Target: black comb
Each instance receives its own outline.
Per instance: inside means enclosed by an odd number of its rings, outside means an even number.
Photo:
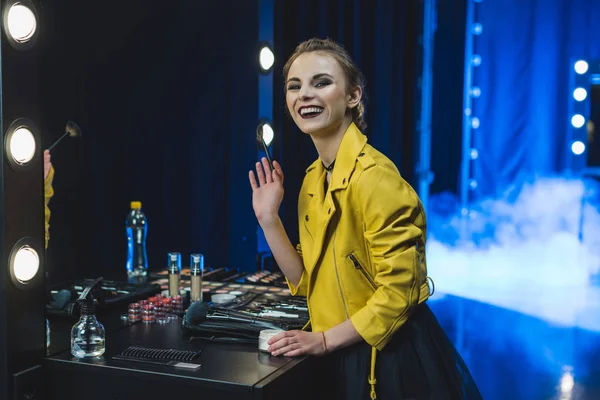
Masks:
[[[197,362],[201,352],[199,351],[189,351],[169,349],[159,349],[134,346],[130,346],[123,351],[118,355],[113,357],[113,359],[163,365],[194,370],[200,368],[201,365]]]

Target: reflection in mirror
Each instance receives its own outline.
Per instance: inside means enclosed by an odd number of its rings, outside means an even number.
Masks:
[[[133,300],[146,299],[161,290],[160,284],[129,285],[126,267],[129,246],[126,224],[131,202],[142,202],[147,219],[147,252],[149,273],[158,275],[165,270],[167,252],[180,252],[188,260],[190,254],[202,253],[206,258],[207,269],[253,270],[256,264],[256,221],[248,195],[247,168],[256,161],[257,80],[259,76],[257,3],[226,0],[216,2],[188,1],[171,8],[141,0],[132,0],[119,4],[118,13],[110,4],[66,0],[46,3],[43,12],[44,55],[41,67],[43,149],[50,149],[53,170],[51,198],[48,205],[49,242],[44,259],[46,282],[46,308],[51,334],[50,354],[70,349],[70,328],[79,317],[76,301],[89,280],[105,277],[98,294],[98,318],[109,333],[123,327],[122,315]],[[159,282],[162,276],[152,276]]]
[[[595,84],[590,86],[591,103],[590,110],[590,116],[587,122],[588,140],[588,167],[600,167],[600,136],[599,138],[600,130],[600,84]]]

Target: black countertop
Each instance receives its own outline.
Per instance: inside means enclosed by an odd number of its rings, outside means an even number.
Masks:
[[[175,393],[179,395],[205,393],[206,398],[258,399],[301,398],[308,395],[317,378],[313,376],[313,359],[276,357],[258,351],[256,344],[219,343],[199,339],[191,340],[181,327],[181,319],[165,324],[147,324],[140,322],[132,324],[122,321],[114,313],[110,318],[104,315],[107,331],[105,355],[98,359],[84,360],[73,357],[70,352],[68,327],[76,321],[51,321],[52,336],[51,343],[45,363],[46,390],[51,398],[76,398],[91,385],[95,388],[92,396],[86,394],[86,399],[125,399],[140,398],[144,392],[144,399],[159,398]],[[131,346],[167,349],[202,351],[198,361],[202,366],[195,370],[186,370],[168,366],[122,360],[112,358]]]

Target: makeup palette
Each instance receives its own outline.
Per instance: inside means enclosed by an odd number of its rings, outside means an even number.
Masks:
[[[249,283],[266,285],[273,286],[287,287],[284,275],[280,272],[273,272],[266,270],[262,270],[248,275],[244,278],[245,282]]]
[[[238,297],[248,294],[269,294],[283,296],[290,296],[289,289],[285,288],[254,285],[243,285],[227,283],[209,282],[204,282],[203,289],[203,297],[205,301],[210,301],[210,296],[217,294],[229,294]]]
[[[292,297],[284,276],[281,272],[272,272],[268,270],[262,270],[250,273],[244,273],[234,269],[218,269],[205,271],[202,289],[202,300],[215,306],[232,310],[249,313],[258,317],[270,319],[277,321],[283,321],[303,327],[309,319],[307,303],[305,297]],[[181,275],[180,286],[184,298],[189,298],[190,286],[190,276],[187,269],[183,269]],[[159,282],[165,291],[169,288],[165,274],[155,276],[155,282]]]
[[[260,304],[267,302],[280,303],[289,303],[291,296],[287,283],[283,274],[279,271],[261,270],[249,273],[243,272],[236,268],[206,268],[203,274],[202,299],[206,302],[213,302],[213,296],[220,305],[242,309],[246,307],[262,309]],[[185,298],[189,298],[191,276],[189,268],[183,268],[180,277],[180,283],[181,293]],[[150,275],[154,282],[160,284],[163,292],[168,292],[168,272],[164,270]],[[277,314],[277,310],[271,310],[267,312]],[[223,303],[222,299],[229,299]]]

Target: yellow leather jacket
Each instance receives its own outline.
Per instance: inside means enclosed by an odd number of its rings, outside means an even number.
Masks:
[[[429,293],[425,255],[426,221],[422,205],[415,191],[400,175],[396,167],[388,158],[368,144],[365,137],[353,122],[346,131],[338,151],[329,188],[325,192],[326,172],[319,158],[307,170],[299,196],[299,252],[303,258],[304,270],[297,288],[288,282],[292,295],[302,295],[307,297],[313,331],[324,331],[350,318],[358,332],[372,347],[381,350],[407,319],[415,306],[427,300]]]
[[[53,191],[52,183],[54,176],[54,169],[52,166],[47,177],[44,182],[45,209],[45,247],[48,248],[49,236],[49,225],[50,217],[49,202],[51,198],[54,194],[54,189]]]

